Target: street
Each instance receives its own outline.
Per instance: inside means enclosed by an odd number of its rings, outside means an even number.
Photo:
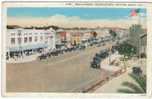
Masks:
[[[108,47],[108,45],[103,46],[99,47],[90,47],[86,49],[83,51],[77,51],[63,54],[63,55],[52,57],[48,59],[40,61],[38,60],[27,63],[9,64],[7,64],[6,79],[6,88],[7,92],[77,92],[81,90],[81,88],[82,88],[95,81],[102,78],[102,71],[98,69],[94,69],[90,67],[90,63],[94,55],[102,49]]]

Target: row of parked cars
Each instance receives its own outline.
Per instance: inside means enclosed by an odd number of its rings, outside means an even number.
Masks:
[[[56,49],[49,51],[45,53],[43,53],[38,57],[40,60],[48,58],[52,56],[57,56],[61,54],[65,54],[64,53],[76,51],[85,50],[87,47],[95,45],[99,46],[99,44],[104,44],[104,39],[100,38],[101,39],[92,38],[90,39],[89,39],[85,41],[84,41],[80,44],[74,45],[70,47],[66,47],[65,44],[56,45]]]
[[[107,49],[102,50],[98,53],[94,54],[96,55],[94,56],[92,61],[91,62],[91,66],[92,68],[96,68],[99,69],[100,68],[100,64],[102,60],[108,57],[111,52],[111,54],[115,53],[116,49],[116,48],[114,45],[111,50],[111,51]]]
[[[97,52],[93,58],[92,62],[91,63],[91,67],[94,68],[100,68],[100,64],[102,60],[103,59],[107,57],[108,57],[109,53],[109,51],[105,49],[106,50],[101,50],[98,54]]]
[[[56,49],[48,51],[44,53],[42,53],[39,57],[38,55],[38,59],[43,60],[41,59],[46,59],[53,56],[58,56],[65,53],[70,52],[81,50],[84,50],[86,47],[84,45],[80,44],[78,45],[76,45],[69,48],[64,46],[65,45],[61,45],[57,47],[56,48]]]

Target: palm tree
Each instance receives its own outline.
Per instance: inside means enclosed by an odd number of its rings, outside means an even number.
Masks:
[[[118,92],[125,93],[146,93],[146,76],[145,75],[141,75],[129,74],[130,77],[134,79],[133,80],[137,83],[135,84],[127,81],[122,83],[122,85],[125,87],[129,87],[127,88],[119,89]]]

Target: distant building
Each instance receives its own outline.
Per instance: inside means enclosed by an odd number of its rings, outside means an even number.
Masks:
[[[147,36],[146,38],[147,35],[146,30],[141,27],[141,25],[132,25],[132,27],[130,27],[129,39],[129,43],[134,46],[135,46],[137,50],[137,54],[138,56],[142,53],[146,51],[146,48],[147,44],[146,46]]]
[[[98,34],[96,36],[96,38],[103,38],[109,36],[110,36],[109,31],[108,30],[110,29],[104,28],[99,28],[95,29],[97,28],[91,29],[87,28],[85,29],[71,29],[65,30],[66,32],[66,36],[68,40],[68,37],[70,42],[71,40],[71,44],[79,44],[84,41],[86,41],[90,39],[94,36],[93,33],[94,33]],[[68,35],[70,36],[67,36]]]
[[[63,43],[67,43],[70,42],[71,38],[71,36],[69,32],[65,30],[61,29],[57,29],[59,30],[56,30],[56,44],[60,44],[59,45]]]
[[[91,32],[89,31],[84,33],[83,33],[82,37],[82,41],[85,41],[91,38],[92,36]]]
[[[97,33],[97,38],[103,37],[103,38],[107,36],[110,36],[109,31],[109,29],[107,28],[98,28],[93,30]]]
[[[81,33],[77,32],[77,33],[72,34],[71,41],[72,45],[76,45],[81,43]]]
[[[75,29],[71,29],[69,30],[65,30],[66,32],[66,39],[68,43],[73,45],[80,44],[81,43],[82,33],[84,33],[80,30]]]

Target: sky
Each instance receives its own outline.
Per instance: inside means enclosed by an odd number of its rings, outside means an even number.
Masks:
[[[33,7],[21,7],[19,8],[8,8],[7,10],[8,24],[12,25],[21,25],[25,26],[38,25],[42,26],[45,25],[56,25],[64,27],[79,27],[83,26],[92,27],[102,26],[100,27],[107,26],[114,26],[114,25],[119,27],[121,23],[123,23],[122,26],[127,27],[129,26],[131,20],[130,19],[130,14],[132,10],[131,8],[70,8],[60,7],[56,8],[44,7],[31,8]],[[146,13],[146,10],[144,9],[140,9],[140,14],[141,12],[144,17]],[[134,22],[135,20],[131,21]]]

